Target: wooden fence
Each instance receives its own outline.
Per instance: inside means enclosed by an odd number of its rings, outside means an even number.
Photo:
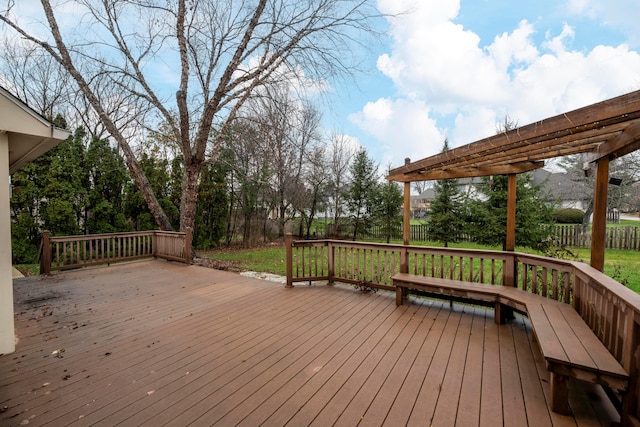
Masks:
[[[47,274],[56,270],[65,270],[97,265],[154,257],[183,262],[187,264],[191,264],[191,244],[192,234],[189,228],[186,232],[152,231],[121,233],[50,237],[49,231],[44,231],[40,251],[40,274]]]
[[[296,241],[289,234],[286,239],[287,288],[298,282],[325,281],[329,284],[340,282],[356,285],[365,288],[394,290],[391,278],[395,273],[404,272],[427,276],[511,286],[572,305],[598,337],[630,375],[630,386],[622,402],[623,425],[640,425],[640,296],[626,287],[586,264],[514,252],[426,247],[326,240]]]
[[[568,247],[583,248],[590,248],[591,242],[591,228],[580,225],[555,225],[550,228],[550,234],[557,238],[558,243]],[[625,227],[608,227],[606,230],[606,238],[605,240],[607,249],[616,249],[640,251],[640,227],[634,226],[629,226]]]
[[[388,234],[390,235],[392,240],[402,240],[403,236],[402,225],[393,226],[390,231],[385,227],[377,225],[373,225],[368,228],[366,232],[362,232],[358,233],[357,238],[363,240],[371,239],[381,241],[385,240]],[[353,236],[353,226],[346,224],[342,224],[337,228],[332,224],[328,224],[324,238],[329,238],[351,239]],[[410,229],[410,240],[415,241],[429,241],[433,240],[430,234],[427,224],[411,224]],[[461,233],[452,238],[452,241],[461,242],[474,242],[473,237],[468,234]]]

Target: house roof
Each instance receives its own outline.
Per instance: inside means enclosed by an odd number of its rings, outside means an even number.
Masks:
[[[541,186],[543,191],[550,200],[557,201],[577,201],[589,198],[591,194],[587,185],[583,182],[574,180],[569,174],[560,172],[551,172],[545,169],[538,169],[532,172],[532,179],[531,184],[535,186]],[[435,199],[435,193],[433,188],[429,188],[418,195],[411,196],[411,200],[421,200],[429,201]],[[460,185],[482,185],[480,178],[463,178],[458,180]]]
[[[39,156],[51,149],[70,136],[71,132],[57,127],[43,118],[26,104],[17,98],[4,88],[0,86],[0,133],[8,134],[9,148],[9,173],[11,174]]]
[[[407,182],[520,173],[537,169],[543,166],[546,159],[584,153],[588,153],[588,161],[592,162],[605,157],[612,159],[625,155],[640,148],[640,90],[630,93],[505,132],[414,162],[408,162],[403,166],[391,170],[387,179],[400,182]]]
[[[552,200],[560,202],[561,201],[569,202],[586,200],[592,196],[592,186],[587,184],[585,180],[577,180],[566,173],[550,172],[544,169],[540,169],[533,172],[532,185],[536,186],[541,185],[543,189],[547,192],[547,197]]]

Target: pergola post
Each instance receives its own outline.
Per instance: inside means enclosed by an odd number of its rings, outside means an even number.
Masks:
[[[596,163],[596,174],[594,192],[594,199],[592,229],[591,254],[591,267],[603,272],[604,266],[606,231],[607,200],[608,188],[609,166],[609,157],[602,157]]]
[[[507,210],[506,233],[505,251],[514,251],[515,249],[516,216],[517,174],[508,174],[508,191]]]
[[[411,199],[410,200],[411,192],[411,182],[404,182],[404,198],[403,221],[403,245],[410,245],[410,229],[411,209],[410,205]],[[411,164],[410,158],[405,158],[405,165]]]
[[[410,211],[410,182],[406,182],[404,185],[404,199],[403,222],[403,245],[410,245],[410,219],[411,218]]]

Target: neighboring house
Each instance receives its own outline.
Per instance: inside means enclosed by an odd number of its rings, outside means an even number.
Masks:
[[[0,86],[0,207],[0,241],[0,354],[12,353],[15,349],[12,266],[11,245],[10,198],[10,175],[17,170],[46,152],[70,136],[70,132],[58,128],[35,112],[5,89]]]
[[[410,206],[411,204],[411,217],[414,219],[422,219],[426,218],[430,209],[431,202],[435,199],[435,193],[433,188],[427,188],[425,191],[418,195],[411,196]],[[483,195],[477,191],[476,186],[482,183],[482,178],[463,178],[457,180],[461,192],[465,197],[483,199]]]
[[[588,204],[592,197],[592,190],[589,183],[585,181],[577,181],[565,173],[556,173],[550,172],[544,169],[538,169],[533,172],[532,185],[541,185],[549,203],[560,208],[572,208],[586,211]]]
[[[410,202],[411,212],[411,217],[414,219],[421,219],[426,218],[427,214],[429,211],[431,202],[434,200],[435,196],[434,190],[432,188],[428,188],[419,195],[411,196]]]
[[[546,196],[548,203],[557,207],[568,208],[576,208],[584,211],[591,197],[588,187],[584,182],[572,180],[568,174],[550,172],[544,169],[538,169],[533,172],[532,185],[541,185],[543,189],[542,194]],[[430,188],[419,195],[415,196],[411,196],[411,204],[412,218],[417,219],[421,219],[426,218],[429,211],[431,203],[435,197],[434,189]],[[462,193],[471,198],[482,198],[481,194],[476,190],[476,186],[482,183],[482,178],[468,178],[458,180],[460,187]]]

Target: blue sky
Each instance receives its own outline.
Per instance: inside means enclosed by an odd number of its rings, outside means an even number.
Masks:
[[[451,0],[377,0],[380,11],[391,14],[407,11],[404,15],[388,19],[385,25],[388,36],[372,49],[367,59],[370,69],[367,73],[356,77],[360,90],[338,86],[333,88],[341,94],[335,98],[335,103],[325,114],[325,125],[339,129],[365,148],[383,169],[389,164],[398,167],[406,156],[416,160],[439,152],[445,136],[454,147],[494,134],[497,125],[507,114],[522,125],[625,93],[640,89],[640,29],[635,27],[640,15],[640,0],[569,0],[565,1]]]

